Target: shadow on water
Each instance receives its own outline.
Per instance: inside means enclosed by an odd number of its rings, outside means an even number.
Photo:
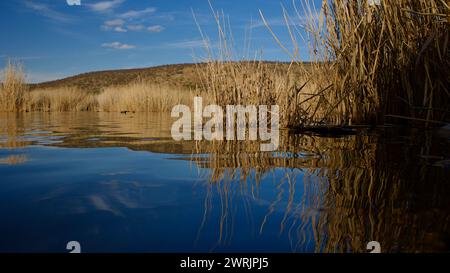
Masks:
[[[26,164],[28,155],[20,149],[33,145],[69,148],[90,148],[125,147],[133,151],[142,151],[170,155],[173,159],[195,165],[191,172],[201,179],[205,194],[203,204],[195,208],[201,216],[196,224],[198,232],[191,241],[201,244],[206,240],[210,243],[211,251],[236,244],[235,237],[243,238],[250,229],[260,237],[267,233],[276,233],[288,239],[289,248],[282,251],[305,252],[364,252],[368,241],[379,241],[384,252],[437,252],[450,250],[450,165],[448,156],[450,152],[449,139],[441,137],[434,131],[421,132],[408,129],[389,129],[374,131],[361,131],[356,135],[333,138],[310,135],[298,135],[283,131],[280,137],[280,148],[274,153],[263,153],[259,151],[260,143],[247,141],[239,142],[175,142],[170,136],[170,127],[173,120],[165,114],[126,115],[99,113],[57,114],[42,113],[38,114],[1,115],[0,147],[9,151],[8,156],[0,159],[0,164]],[[144,196],[123,196],[119,198],[138,207],[138,203],[148,203]],[[92,197],[104,207],[110,207],[105,198]],[[250,251],[265,251],[256,245],[245,248]]]

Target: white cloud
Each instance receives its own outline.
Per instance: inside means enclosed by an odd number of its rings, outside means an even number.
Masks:
[[[138,18],[142,17],[146,15],[152,14],[156,12],[156,8],[155,8],[152,7],[141,10],[132,10],[124,13],[118,16],[121,18],[129,19],[134,18]]]
[[[104,31],[126,32],[130,31],[137,32],[145,30],[156,33],[164,31],[164,27],[160,25],[154,25],[147,27],[142,24],[143,20],[145,21],[145,19],[141,19],[144,16],[152,14],[156,12],[156,8],[151,7],[140,10],[131,10],[116,16],[116,19],[105,21],[101,27]]]
[[[93,4],[89,4],[88,7],[93,10],[99,12],[107,12],[112,10],[121,5],[126,0],[112,0],[110,1],[103,1]]]
[[[128,30],[121,26],[117,26],[119,27],[115,27],[113,30],[116,32],[120,32],[125,33],[123,32],[128,32]]]
[[[73,19],[69,16],[63,13],[57,11],[53,9],[48,5],[43,3],[38,3],[30,1],[25,1],[24,4],[27,8],[32,10],[40,15],[41,15],[50,19],[53,20],[61,22],[68,22],[72,20]]]
[[[123,26],[125,25],[125,21],[121,19],[113,19],[115,20],[111,20],[105,21],[101,28],[106,31],[112,31],[110,30],[117,32],[127,32],[127,29]]]
[[[149,26],[147,29],[149,32],[156,33],[162,32],[165,28],[163,26],[159,25],[152,25],[154,26]]]
[[[131,31],[142,31],[145,27],[143,25],[139,24],[137,25],[128,25],[127,28]]]
[[[121,50],[132,49],[136,48],[136,46],[127,44],[124,44],[120,42],[115,41],[117,42],[107,43],[102,44],[102,47],[109,48],[117,49]]]
[[[120,19],[116,19],[112,20],[109,20],[104,22],[104,26],[111,27],[119,26],[123,26],[125,22],[124,20]]]
[[[160,25],[156,25],[150,26],[146,28],[144,25],[140,24],[135,24],[127,25],[125,21],[122,19],[115,19],[113,20],[109,20],[104,22],[101,28],[106,31],[123,32],[133,31],[136,32],[142,31],[145,29],[150,32],[156,33],[161,32],[165,29],[164,27]]]
[[[188,41],[180,41],[172,43],[166,45],[172,48],[178,48],[182,49],[191,48],[195,48],[204,47],[205,45],[205,41],[203,40],[192,40]]]

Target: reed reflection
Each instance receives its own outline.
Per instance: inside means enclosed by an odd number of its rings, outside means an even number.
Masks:
[[[294,135],[286,133],[282,136],[280,152],[274,153],[260,153],[256,143],[221,142],[211,145],[199,143],[197,153],[208,153],[210,157],[192,157],[202,167],[211,171],[207,173],[210,184],[205,203],[205,216],[218,205],[221,212],[218,233],[218,244],[226,244],[234,232],[239,232],[239,227],[233,226],[236,195],[245,196],[248,203],[259,199],[257,192],[268,185],[262,185],[262,178],[277,172],[284,172],[277,182],[278,192],[271,197],[269,209],[263,219],[258,219],[260,233],[264,232],[265,225],[275,210],[284,210],[284,215],[279,223],[281,233],[287,233],[291,241],[292,251],[306,251],[305,247],[310,241],[314,242],[316,252],[365,252],[367,243],[374,240],[379,241],[386,252],[425,252],[446,251],[450,249],[449,239],[450,203],[446,197],[450,192],[450,174],[449,169],[435,162],[449,154],[447,140],[441,139],[432,132],[403,134],[397,132],[390,136],[388,132],[374,132],[336,138],[327,138],[310,135]],[[214,193],[220,196],[220,204],[210,202]]]

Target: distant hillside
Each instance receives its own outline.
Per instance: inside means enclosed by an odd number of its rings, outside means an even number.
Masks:
[[[148,80],[157,84],[168,84],[173,86],[177,86],[191,88],[195,87],[199,80],[195,71],[195,64],[177,64],[175,65],[167,65],[147,68],[129,69],[119,70],[101,71],[85,73],[70,77],[58,80],[35,84],[30,84],[31,89],[67,87],[77,87],[81,89],[93,92],[97,92],[109,86],[121,85],[125,85],[140,79]]]
[[[196,70],[196,66],[202,67],[205,64],[175,64],[146,68],[132,69],[116,70],[92,72],[86,73],[58,80],[35,84],[30,84],[31,90],[35,89],[67,87],[75,87],[92,92],[98,92],[107,87],[111,86],[128,84],[140,79],[148,80],[156,84],[162,84],[184,88],[194,88],[200,84],[200,80]],[[268,64],[276,66],[282,69],[287,69],[287,63],[267,62]]]

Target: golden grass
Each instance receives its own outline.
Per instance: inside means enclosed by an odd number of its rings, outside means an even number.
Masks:
[[[388,120],[405,123],[409,120],[418,121],[427,127],[437,123],[432,121],[449,122],[450,93],[448,89],[450,85],[449,26],[448,22],[450,7],[444,0],[417,0],[381,1],[381,5],[370,5],[368,1],[353,1],[323,0],[321,8],[317,9],[310,1],[302,4],[303,12],[298,12],[297,6],[294,8],[298,18],[293,19],[284,11],[287,27],[296,51],[299,47],[298,41],[309,43],[313,60],[317,65],[310,77],[322,86],[332,85],[329,90],[320,94],[321,104],[316,120],[321,123],[342,125],[383,123]],[[305,13],[309,15],[308,22],[299,28],[292,26],[291,21],[303,21]],[[294,62],[300,61],[298,52],[288,52]],[[267,26],[281,46],[285,49],[277,37],[266,22]],[[392,120],[392,116],[406,117],[409,119]]]
[[[11,112],[22,111],[27,92],[27,88],[25,84],[25,75],[22,66],[20,65],[9,62],[3,73],[4,75],[2,82],[0,86],[0,109],[7,112]]]
[[[250,61],[241,60],[243,61],[235,62],[230,60],[222,61],[217,61],[209,60],[206,67],[202,67],[198,71],[202,79],[201,91],[212,96],[215,103],[223,107],[227,105],[280,105],[280,127],[288,127],[307,122],[308,113],[312,108],[299,107],[294,101],[302,98],[306,100],[312,96],[305,90],[314,90],[313,85],[306,80],[303,73],[294,73],[288,68],[287,70],[277,65],[273,66],[258,60]]]
[[[315,7],[312,1],[302,2],[301,9],[294,5],[295,13],[293,17],[283,8],[283,15],[291,41],[291,46],[284,45],[261,13],[262,19],[275,40],[291,59],[289,69],[281,73],[269,68],[260,61],[236,61],[232,32],[225,17],[213,10],[218,30],[218,48],[211,47],[210,38],[200,29],[206,46],[207,68],[200,67],[199,73],[202,77],[202,87],[205,92],[211,92],[219,104],[278,104],[283,111],[280,118],[283,127],[292,127],[323,124],[330,125],[382,124],[388,121],[405,124],[410,122],[428,126],[450,121],[450,93],[448,89],[450,85],[449,27],[448,22],[450,7],[443,0],[393,1],[381,1],[381,6],[369,5],[369,1],[352,1],[324,0],[321,7]],[[311,62],[306,65],[300,53],[301,42],[310,46],[309,58]],[[303,71],[299,76],[292,71]]]
[[[85,111],[92,111],[98,109],[98,104],[95,95],[86,92],[76,88],[64,87],[63,88],[53,89],[47,89],[31,91],[26,102],[27,105],[26,109],[29,111],[60,112]]]
[[[183,88],[178,88],[162,85],[154,84],[145,80],[138,80],[126,85],[118,86],[111,86],[98,93],[94,93],[74,87],[63,87],[28,90],[24,80],[25,76],[22,67],[11,64],[9,64],[5,71],[5,79],[0,88],[0,111],[9,112],[21,112],[25,111],[30,112],[36,111],[51,112],[67,112],[90,111],[117,112],[170,112],[173,106],[180,104],[192,105],[193,98],[196,93]]]
[[[170,112],[173,106],[180,104],[191,105],[194,95],[191,91],[175,89],[170,87],[148,83],[144,81],[140,81],[125,86],[111,87],[107,88],[97,96],[98,106],[100,111],[109,112],[121,112],[125,111],[136,112]]]

